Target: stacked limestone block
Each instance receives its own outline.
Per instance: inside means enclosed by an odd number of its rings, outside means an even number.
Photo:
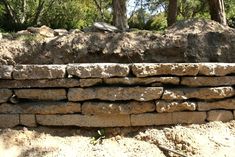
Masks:
[[[13,127],[19,125],[34,127],[39,125],[52,126],[69,126],[92,127],[146,126],[147,125],[162,125],[200,123],[217,120],[224,121],[228,121],[234,119],[235,109],[235,64],[217,63],[156,63],[152,64],[148,63],[128,64],[94,64],[89,64],[49,65],[20,65],[12,66],[4,65],[0,66],[0,127]]]

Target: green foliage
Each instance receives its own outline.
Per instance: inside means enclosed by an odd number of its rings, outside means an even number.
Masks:
[[[145,29],[150,30],[155,30],[162,31],[166,29],[167,27],[167,22],[166,17],[164,13],[161,13],[156,15],[151,17],[147,22],[145,26]]]
[[[94,145],[102,143],[103,139],[105,139],[105,130],[103,129],[99,129],[101,130],[97,130],[97,132],[92,138],[90,142],[90,143]]]

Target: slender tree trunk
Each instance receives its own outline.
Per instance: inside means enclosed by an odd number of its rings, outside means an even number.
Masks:
[[[172,25],[176,22],[177,16],[177,3],[178,5],[177,0],[169,0],[168,10],[167,17],[167,21],[168,27]]]
[[[208,3],[209,1],[209,6],[211,19],[216,21],[220,23],[220,24],[227,25],[226,18],[226,16],[224,6],[224,1],[222,0],[209,0]]]
[[[127,11],[126,6],[126,0],[114,0],[112,1],[113,11],[113,22],[114,26],[115,26],[120,29],[120,30],[125,31],[129,28],[127,20],[126,9]]]

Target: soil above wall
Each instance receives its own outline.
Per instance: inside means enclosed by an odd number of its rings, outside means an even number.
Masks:
[[[99,32],[85,32],[74,30],[69,31],[62,34],[48,37],[46,31],[46,35],[31,33],[26,31],[22,31],[12,35],[3,35],[2,39],[0,39],[0,64],[7,64],[11,65],[20,64],[56,64],[79,63],[93,63],[106,62],[123,63],[144,62],[148,63],[169,62],[175,63],[184,62],[220,62],[235,63],[235,29],[223,26],[213,21],[196,20],[180,21],[171,27],[163,33],[159,33],[146,31],[137,31],[121,33]],[[51,29],[50,31],[55,31]]]

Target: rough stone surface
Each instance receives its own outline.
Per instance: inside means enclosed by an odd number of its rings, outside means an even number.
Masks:
[[[181,84],[184,85],[193,87],[204,86],[220,86],[231,85],[235,85],[235,76],[224,76],[222,77],[182,77],[181,80]]]
[[[93,78],[95,79],[80,79],[79,82],[80,87],[88,87],[100,84],[102,83],[102,79],[98,78]]]
[[[211,110],[213,111],[208,111],[207,114],[207,120],[210,121],[222,121],[224,122],[229,121],[233,119],[233,113],[231,111],[223,110]]]
[[[115,102],[84,102],[82,105],[82,113],[84,114],[97,115],[110,114],[114,115],[115,114],[136,114],[140,113],[151,112],[155,110],[155,106],[154,102],[142,102],[132,101],[130,102],[121,102],[123,103]]]
[[[69,64],[67,68],[67,71],[69,75],[78,76],[76,77],[83,78],[106,78],[118,76],[119,77],[124,77],[128,75],[130,70],[128,64],[124,64],[106,63],[95,63],[93,64]]]
[[[174,112],[187,110],[192,111],[196,110],[196,106],[197,106],[195,102],[179,102],[175,101],[171,102],[163,101],[156,101],[156,108],[157,112],[161,112],[159,113],[166,112]]]
[[[230,98],[232,99],[227,99],[218,101],[208,102],[198,102],[198,110],[201,111],[206,111],[214,109],[235,109],[235,98]]]
[[[51,79],[64,78],[66,73],[66,65],[17,65],[14,70],[13,73],[13,78],[16,79],[22,80],[29,79]]]
[[[128,115],[113,115],[115,116],[109,115],[84,115],[74,114],[72,115],[36,115],[37,123],[42,125],[53,126],[71,126],[90,127],[111,127],[126,126],[124,127],[130,126],[130,116]]]
[[[134,126],[141,126],[158,125],[168,125],[172,124],[172,114],[170,113],[144,113],[146,114],[141,114],[131,115],[131,125]]]
[[[0,114],[0,128],[9,128],[14,127],[18,125],[19,125],[20,121],[19,123],[19,114]]]
[[[224,76],[230,74],[235,74],[235,63],[229,63],[231,64],[225,63],[201,63],[200,66],[199,70],[199,74],[203,75],[216,76]]]
[[[90,100],[95,99],[112,101],[119,100],[131,100],[144,101],[148,101],[160,98],[163,91],[163,88],[161,87],[109,87],[111,88],[103,87],[99,87],[95,88],[70,88],[68,92],[68,100],[71,101],[79,101]]]
[[[42,101],[44,102],[28,102],[20,103],[16,104],[4,103],[0,105],[0,113],[16,113],[35,114],[66,114],[77,113],[81,112],[81,105],[80,103],[68,102],[58,102],[54,101],[52,102],[48,102]]]
[[[28,31],[35,34],[39,34],[46,37],[54,37],[55,33],[54,30],[44,25],[38,28],[36,27],[28,27],[27,30]]]
[[[169,100],[180,100],[193,98],[202,99],[223,99],[221,98],[231,97],[235,95],[235,90],[232,88],[234,87],[212,87],[210,88],[190,88],[172,89],[166,89],[163,94],[162,99]]]
[[[0,68],[0,79],[11,79],[12,77],[13,66],[9,65],[1,65]]]
[[[125,77],[123,78],[107,78],[103,79],[104,83],[107,84],[113,85],[114,84],[121,85],[119,84],[128,85],[153,85],[159,84],[157,85],[168,84],[172,84],[176,85],[179,84],[179,80],[180,81],[178,77],[155,77],[141,78],[129,77]]]
[[[39,80],[0,80],[0,88],[44,88],[65,87],[69,88],[72,87],[79,87],[80,85],[80,81],[77,79],[41,79]]]
[[[36,120],[36,116],[32,114],[20,114],[19,120],[20,118],[20,124],[28,127],[36,127],[37,125]]]
[[[15,91],[14,89],[15,95],[19,98],[27,99],[38,100],[62,100],[67,99],[66,92],[66,90],[64,89],[16,89]]]
[[[144,63],[137,63],[130,66],[132,67],[132,71],[136,77],[143,77],[161,75],[167,75],[188,76],[194,76],[198,74],[198,72],[199,68],[197,64],[192,64],[194,63],[189,64],[185,63],[148,63],[150,64]]]
[[[206,112],[173,112],[172,114],[173,124],[185,124],[183,123],[188,124],[196,123],[198,124],[205,123],[207,115],[206,116]]]
[[[12,95],[13,93],[11,90],[7,89],[0,89],[0,103],[7,102]]]

